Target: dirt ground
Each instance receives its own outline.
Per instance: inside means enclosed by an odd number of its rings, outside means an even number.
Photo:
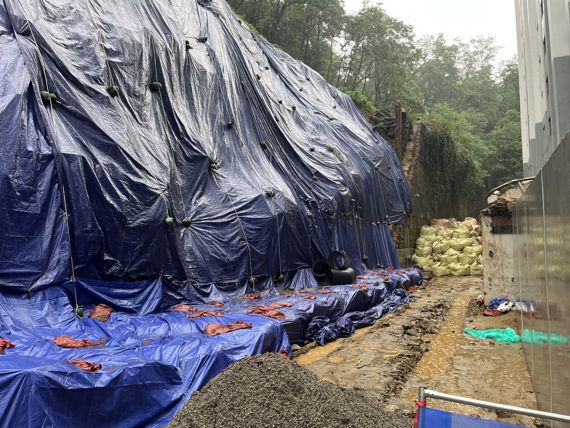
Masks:
[[[523,407],[536,408],[536,403],[521,344],[502,344],[489,340],[480,340],[463,333],[463,327],[479,329],[512,327],[518,330],[518,314],[514,312],[495,318],[482,316],[482,309],[475,304],[475,298],[482,292],[483,280],[477,277],[445,277],[434,279],[413,293],[418,299],[391,315],[381,319],[373,326],[358,330],[354,336],[334,342],[322,347],[308,346],[298,351],[296,361],[312,371],[320,378],[365,392],[384,406],[385,410],[412,415],[415,410],[413,402],[417,397],[418,386],[423,386],[443,392]],[[534,427],[534,419],[521,416],[513,416],[488,410],[428,399],[428,406],[468,415],[477,415],[489,419]]]

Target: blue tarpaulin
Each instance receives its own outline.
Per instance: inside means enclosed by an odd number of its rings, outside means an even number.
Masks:
[[[370,323],[409,300],[402,287],[417,284],[422,278],[416,270],[400,271],[388,224],[404,222],[411,210],[408,185],[393,149],[368,124],[351,100],[310,69],[280,51],[247,27],[223,0],[149,0],[145,2],[0,0],[0,338],[15,343],[0,356],[0,421],[9,426],[163,426],[192,393],[234,361],[255,353],[289,351],[289,343],[326,342]],[[361,279],[358,286],[337,286],[324,295],[310,269],[334,251],[343,251]],[[180,303],[211,309],[212,300],[221,300],[223,316],[189,319],[186,314],[167,310]],[[287,300],[294,306],[279,309],[285,316],[278,320],[248,313],[252,307]],[[75,316],[81,305],[88,311],[96,304],[106,304],[115,310],[107,322]],[[89,348],[64,349],[51,342],[58,335],[105,342]],[[204,334],[206,324],[236,322],[252,323],[252,327],[215,336]],[[77,359],[103,365],[91,374],[67,362]],[[246,293],[261,293],[259,301],[243,300]],[[295,289],[299,294],[283,294],[283,289]],[[273,276],[285,278],[281,284],[274,284]]]
[[[420,412],[418,428],[523,428],[523,426],[510,424],[498,421],[494,421],[476,417],[462,415],[426,407],[420,407]]]
[[[409,279],[421,280],[418,270],[370,272],[355,285],[320,287],[298,292],[278,295],[274,288],[259,292],[260,299],[245,299],[240,295],[218,295],[217,306],[206,303],[192,305],[192,309],[218,311],[224,315],[192,319],[186,318],[191,312],[169,311],[154,312],[147,306],[127,303],[136,300],[137,290],[150,288],[134,283],[131,289],[117,287],[117,294],[97,293],[98,289],[111,290],[91,281],[79,281],[81,285],[66,283],[33,293],[7,292],[0,294],[0,337],[14,342],[15,348],[6,349],[0,358],[0,420],[8,426],[30,426],[59,427],[80,424],[84,426],[163,426],[195,391],[233,362],[246,356],[266,352],[290,352],[289,341],[303,343],[307,340],[316,340],[321,344],[352,333],[354,328],[370,324],[383,315],[391,312],[411,298],[397,283]],[[71,290],[81,290],[78,301],[90,297],[91,302],[106,303],[116,309],[106,322],[77,316],[71,303]],[[205,326],[213,322],[225,325],[237,321],[249,322],[253,327],[211,337],[204,333]],[[247,313],[253,306],[284,302],[292,306],[278,309],[285,315],[281,320]],[[104,343],[89,348],[69,349],[59,347],[51,340],[62,335]],[[68,360],[82,360],[102,365],[101,370],[90,374],[70,364]],[[142,301],[154,301],[150,295]],[[91,306],[85,305],[85,312],[89,313]]]
[[[75,277],[114,282],[125,282],[164,278],[176,287],[198,289],[308,268],[335,250],[345,251],[358,273],[378,265],[396,267],[398,263],[387,225],[404,221],[411,210],[408,185],[394,150],[373,130],[348,96],[328,84],[320,75],[272,46],[240,20],[223,0],[122,2],[108,1],[89,2],[17,0],[0,0],[0,195],[0,287],[21,290],[36,290]]]

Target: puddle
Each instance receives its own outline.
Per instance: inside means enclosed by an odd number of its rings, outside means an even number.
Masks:
[[[294,360],[299,364],[305,366],[315,363],[327,357],[331,353],[343,346],[346,342],[342,340],[338,340],[327,344],[323,346],[318,346],[303,354]],[[363,336],[370,331],[371,327],[366,327],[357,330],[350,338],[350,342]],[[330,357],[329,361],[334,363],[335,361],[331,360],[335,357]]]
[[[323,346],[318,346],[314,348],[302,355],[295,359],[297,363],[304,366],[312,364],[322,359],[327,357],[330,353],[336,350],[341,347],[341,342],[337,340],[337,341],[329,343]]]

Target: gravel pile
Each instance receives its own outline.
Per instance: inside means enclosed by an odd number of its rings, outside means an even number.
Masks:
[[[192,428],[221,427],[226,428],[255,427],[328,427],[332,428],[339,427],[378,427],[389,428],[410,427],[413,422],[404,416],[382,411],[379,405],[357,391],[346,389],[320,379],[310,371],[279,354],[265,354],[246,358],[230,366],[210,382],[199,392],[195,393],[191,399],[175,417],[169,426],[173,428]]]

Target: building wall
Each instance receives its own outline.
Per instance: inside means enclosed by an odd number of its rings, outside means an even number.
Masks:
[[[523,162],[525,175],[535,175],[551,156],[558,144],[570,129],[570,2],[566,0],[515,0],[517,24],[521,112],[521,124],[523,148]]]
[[[570,271],[568,262],[570,258],[570,193],[567,188],[570,181],[570,134],[568,134],[530,185],[516,206],[514,214],[515,283],[518,287],[518,300],[526,304],[528,310],[521,314],[521,326],[523,338],[531,336],[535,332],[533,344],[523,340],[524,349],[540,409],[570,415],[570,365],[570,346],[567,341],[570,336]],[[553,424],[560,427],[568,425]]]

